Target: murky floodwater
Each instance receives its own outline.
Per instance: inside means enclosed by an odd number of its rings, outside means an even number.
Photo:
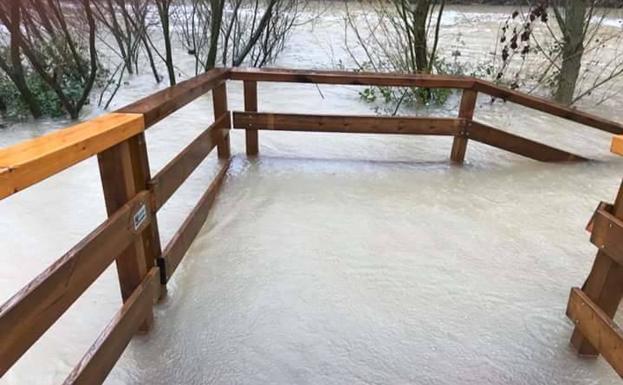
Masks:
[[[168,300],[156,307],[156,328],[151,334],[133,340],[107,381],[111,384],[269,384],[616,384],[619,378],[603,360],[579,360],[567,344],[573,325],[563,316],[570,287],[582,285],[596,252],[583,228],[599,200],[611,201],[621,179],[622,161],[608,153],[610,135],[511,105],[490,105],[482,98],[476,118],[598,160],[572,165],[541,164],[470,141],[465,167],[454,167],[448,162],[451,138],[261,132],[261,158],[249,162],[244,156],[243,133],[233,132],[232,145],[237,155],[213,213],[170,284]],[[0,301],[8,298],[106,218],[96,161],[89,160],[0,203],[1,252]],[[0,380],[2,384],[44,384],[61,383],[121,304],[113,267],[104,274],[55,326]],[[356,87],[260,84],[261,111],[372,114],[370,107],[359,100]],[[305,25],[296,31],[278,65],[305,68],[326,68],[341,55],[342,20],[337,9],[325,14],[315,25]],[[157,171],[212,121],[210,97],[201,98],[147,132],[152,169]],[[506,17],[509,8],[454,8],[448,14],[448,35],[461,31],[476,56],[478,47],[488,46],[498,18]],[[165,244],[214,175],[214,157],[209,158],[158,215]],[[3,146],[63,126],[63,122],[12,125],[0,135]],[[132,79],[116,101],[117,107],[156,90],[148,75]],[[620,97],[591,110],[623,122]],[[241,85],[232,81],[229,91],[231,109],[242,109]],[[444,110],[456,111],[455,97]],[[444,114],[440,108],[426,113]]]

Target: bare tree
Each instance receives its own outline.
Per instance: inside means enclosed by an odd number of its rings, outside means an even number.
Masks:
[[[147,57],[150,67],[156,83],[160,83],[162,79],[158,71],[152,49],[153,45],[150,37],[150,33],[154,26],[154,23],[148,23],[148,15],[150,8],[151,0],[114,0],[118,3],[118,8],[122,13],[124,22],[129,28],[131,27],[135,35],[141,42],[140,47]],[[137,59],[136,64],[138,73],[138,67],[139,51],[136,52]]]
[[[212,14],[211,1],[201,0],[181,0],[180,6],[174,14],[174,19],[178,28],[179,38],[189,54],[193,56],[195,61],[195,74],[201,73],[207,64],[207,53],[211,44],[211,40],[212,33],[211,28],[213,15]]]
[[[389,1],[375,0],[358,0],[363,5],[361,9],[373,9],[369,12],[352,13],[346,1],[347,12],[346,19],[347,26],[345,38],[347,47],[351,57],[360,69],[371,69],[377,71],[394,71],[414,73],[429,73],[433,71],[436,63],[439,37],[440,20],[444,10],[445,0],[393,0]],[[429,40],[433,41],[432,46],[429,50]],[[355,50],[360,51],[363,55],[356,53]],[[349,32],[353,34],[354,38],[350,37]]]
[[[23,28],[16,31],[19,37],[21,48],[33,69],[57,96],[64,109],[74,119],[78,118],[80,110],[88,101],[90,93],[96,81],[98,70],[98,65],[96,49],[96,23],[90,0],[79,0],[76,7],[63,3],[59,0],[48,0],[44,3],[37,0],[23,0],[18,2],[23,14]],[[87,52],[88,57],[84,58],[83,51]],[[83,25],[87,27],[86,31],[82,30]]]
[[[0,2],[0,23],[5,26],[8,31],[9,36],[4,36],[8,41],[0,56],[0,67],[15,86],[20,94],[22,99],[27,106],[33,117],[38,118],[42,116],[42,112],[38,102],[27,84],[25,71],[22,63],[21,38],[20,30],[22,22],[22,8],[19,0],[9,0],[11,1]],[[6,103],[3,102],[3,110],[6,110]]]
[[[554,99],[562,104],[572,104],[598,90],[605,91],[612,80],[623,75],[623,58],[617,52],[613,54],[609,51],[623,45],[623,35],[621,29],[604,25],[611,9],[603,7],[607,0],[533,0],[525,12],[520,9],[514,12],[501,28],[500,43],[500,53],[501,61],[496,72],[496,80],[509,82],[512,88],[526,86],[534,90],[544,87],[550,89]],[[531,66],[525,65],[529,57],[537,63]],[[609,95],[602,93],[602,99]]]
[[[138,55],[140,44],[139,32],[135,30],[135,25],[128,20],[128,12],[123,10],[127,7],[126,0],[98,0],[93,5],[97,19],[110,35],[99,34],[99,40],[123,60],[125,68],[129,74],[133,74],[138,68]],[[108,43],[108,39],[111,35],[114,40],[116,47]]]
[[[173,58],[172,37],[171,29],[172,23],[171,19],[173,0],[154,0],[157,9],[162,31],[162,36],[164,44],[164,55],[160,51],[149,37],[149,34],[146,35],[155,51],[165,64],[166,66],[170,85],[172,86],[176,84],[176,76]]]
[[[286,40],[301,12],[307,5],[306,1],[286,0],[182,0],[174,15],[182,43],[189,53],[195,57],[195,72],[206,71],[215,67],[218,61],[223,65],[238,66],[247,63],[254,66],[261,66],[273,60],[283,48]]]
[[[304,1],[288,0],[268,0],[261,9],[256,0],[251,13],[242,13],[238,15],[229,17],[227,23],[235,33],[225,36],[229,40],[226,46],[231,47],[229,51],[225,51],[231,58],[230,65],[239,66],[247,61],[250,65],[260,67],[274,60],[283,49],[290,32],[299,20],[301,13],[307,9],[308,3]],[[226,58],[223,63],[227,63]]]
[[[358,70],[384,72],[421,73],[443,72],[445,68],[440,65],[437,53],[441,20],[445,6],[445,0],[358,0],[361,11],[353,11],[346,0],[345,45],[348,53]],[[402,103],[406,101],[411,104],[435,102],[442,103],[447,99],[449,93],[443,90],[420,89],[416,88],[400,89],[385,87],[372,87],[364,90],[361,94],[362,99],[372,102],[381,97],[387,103],[395,103],[394,115]]]

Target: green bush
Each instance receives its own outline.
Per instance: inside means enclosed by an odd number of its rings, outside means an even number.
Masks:
[[[41,109],[43,115],[49,117],[60,117],[66,114],[57,96],[41,79],[36,73],[28,73],[26,76],[26,81],[30,90]],[[27,105],[22,98],[18,90],[10,79],[5,76],[0,76],[0,97],[6,109],[4,112],[5,117],[13,119],[22,119],[31,115]]]
[[[86,85],[90,70],[89,53],[87,49],[81,45],[77,45],[78,63],[70,51],[67,43],[63,40],[52,40],[38,47],[39,59],[46,73],[50,75],[56,84],[62,91],[63,96],[75,106],[82,97],[84,88]],[[26,60],[23,64],[27,85],[41,111],[43,117],[49,117],[56,118],[65,116],[69,113],[62,104],[57,94],[29,64]],[[4,111],[0,111],[6,118],[22,119],[31,115],[29,108],[22,98],[17,88],[8,76],[0,71],[0,107],[4,107]],[[109,71],[99,62],[94,88],[102,87],[109,77]],[[0,55],[6,56],[8,53],[6,49],[0,49]],[[81,70],[86,74],[81,76]],[[86,104],[90,104],[88,98]]]

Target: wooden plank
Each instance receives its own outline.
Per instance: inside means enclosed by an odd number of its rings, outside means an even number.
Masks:
[[[586,159],[580,156],[569,153],[510,133],[505,132],[475,121],[468,123],[468,137],[473,140],[520,155],[536,160],[544,162],[558,162],[585,161]]]
[[[86,122],[23,142],[7,148],[0,149],[0,200],[45,179],[73,165],[113,146],[143,131],[144,124],[142,115],[113,113],[106,114]]]
[[[151,180],[144,136],[142,133],[98,155],[99,165],[107,212],[110,216],[140,191],[148,189],[148,181]],[[161,253],[160,240],[155,217],[151,223],[134,243],[133,247],[129,247],[117,257],[116,262],[118,276],[123,300],[127,300],[136,287],[138,287]],[[149,322],[143,326],[141,330],[148,330],[150,326]]]
[[[225,114],[229,114],[228,109],[226,83],[221,82],[212,92],[213,100],[214,116],[217,117]],[[217,128],[221,128],[223,133],[222,140],[217,144],[218,155],[220,159],[228,159],[231,157],[230,136],[229,137],[230,119],[220,124]]]
[[[587,232],[592,233],[595,219],[599,211],[602,210],[606,211],[608,213],[612,213],[614,208],[613,205],[602,201],[598,204],[585,228]]]
[[[623,264],[623,221],[617,218],[610,213],[604,210],[598,210],[598,211],[594,218],[591,237],[591,242],[615,261],[619,264]]]
[[[603,356],[606,360],[621,377],[623,377],[623,331],[613,322],[612,318],[602,311],[583,291],[578,288],[572,288],[567,309],[567,316],[574,322],[576,326],[590,342]]]
[[[117,112],[130,113],[136,113],[144,115],[145,121],[145,128],[149,127],[201,96],[207,93],[220,84],[229,77],[229,69],[223,68],[217,68],[168,88],[140,100],[122,108]]]
[[[488,94],[492,96],[553,115],[611,133],[618,134],[623,134],[623,124],[616,122],[594,115],[564,106],[554,102],[545,99],[504,88],[483,80],[477,80],[475,84],[475,90]]]
[[[158,268],[152,268],[132,294],[102,332],[64,382],[65,385],[87,385],[103,383],[109,373],[146,317],[149,317],[152,311],[153,302],[158,289],[158,279],[159,273]]]
[[[263,113],[243,112],[234,112],[233,117],[234,127],[245,129],[321,132],[380,134],[404,134],[427,135],[455,135],[459,134],[464,123],[463,119],[445,118],[395,117],[361,116],[343,116]]]
[[[253,81],[244,81],[244,99],[245,111],[250,112],[258,112],[257,91],[257,82]],[[249,156],[254,156],[258,154],[259,150],[259,145],[258,130],[250,129],[245,130],[246,154]]]
[[[154,210],[159,210],[196,168],[208,155],[217,144],[224,139],[222,131],[215,127],[221,127],[224,123],[229,121],[229,114],[224,114],[219,117],[216,122],[203,132],[194,140],[159,172],[149,183],[151,189],[154,195]]]
[[[165,248],[160,266],[164,266],[167,282],[171,277],[182,260],[187,251],[206,220],[215,200],[217,194],[224,180],[231,161],[226,159],[221,167],[217,175],[184,222]]]
[[[468,90],[463,90],[461,101],[459,108],[459,118],[465,119],[471,121],[473,118],[478,93],[476,91],[467,89]],[[466,132],[462,132],[462,133],[454,137],[451,152],[451,161],[457,163],[464,163],[468,140]]]
[[[623,298],[623,265],[616,262],[600,249],[596,255],[590,274],[582,287],[583,292],[610,318],[614,318],[622,298]],[[585,356],[595,356],[600,353],[583,334],[580,329],[576,327],[571,338],[571,343],[577,350],[578,354]],[[618,219],[623,219],[623,182],[620,187],[611,213]]]
[[[138,194],[134,199],[123,206],[96,229],[5,303],[0,308],[0,376],[6,372],[56,321],[114,260],[116,256],[131,245],[139,233],[147,227],[152,219],[151,211],[149,207],[149,193],[145,191]],[[147,215],[140,221],[143,211]]]
[[[328,84],[382,86],[416,87],[435,88],[450,88],[461,89],[472,88],[475,83],[475,78],[434,75],[387,73],[336,71],[300,70],[289,69],[244,68],[232,68],[230,75],[231,80],[237,80],[265,82],[280,82]]]
[[[623,155],[623,135],[616,135],[612,137],[611,146],[611,152],[615,154],[622,155]]]

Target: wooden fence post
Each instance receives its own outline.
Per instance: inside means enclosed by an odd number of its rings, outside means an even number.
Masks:
[[[459,118],[466,119],[468,124],[472,120],[476,104],[477,92],[471,89],[464,89],[462,95],[459,111]],[[454,137],[451,153],[451,161],[457,163],[463,163],[465,156],[468,142],[467,129],[467,125],[461,134]]]
[[[245,111],[250,112],[258,112],[257,93],[257,81],[244,81],[244,97]],[[254,129],[245,129],[246,151],[247,155],[252,156],[256,156],[259,152],[259,145],[258,130]]]
[[[615,315],[620,302],[623,296],[623,267],[616,262],[600,249],[597,254],[591,271],[587,279],[582,288],[582,290],[597,306],[603,310],[606,315],[612,319]],[[571,343],[580,355],[587,356],[597,356],[599,353],[588,341],[576,327],[571,338]],[[623,219],[623,184],[622,184],[617,195],[612,213],[617,219]]]
[[[212,90],[214,113],[215,122],[221,115],[228,113],[226,82],[222,82]],[[222,140],[219,141],[217,148],[219,158],[224,159],[229,159],[231,155],[230,144],[230,133],[229,135],[230,122],[229,117],[220,128],[226,131],[226,135],[224,135]]]
[[[107,212],[109,217],[141,191],[148,189],[147,183],[150,179],[150,173],[144,134],[141,133],[102,152],[98,156],[99,165]],[[154,215],[149,226],[144,229],[140,237],[120,255],[116,258],[116,264],[122,296],[124,303],[141,283],[151,268],[155,265],[155,260],[161,255],[161,248],[157,223]],[[139,220],[145,215],[150,215],[151,207],[140,207],[133,220]],[[141,326],[140,331],[148,331],[153,323],[153,315],[151,311],[148,317]]]

